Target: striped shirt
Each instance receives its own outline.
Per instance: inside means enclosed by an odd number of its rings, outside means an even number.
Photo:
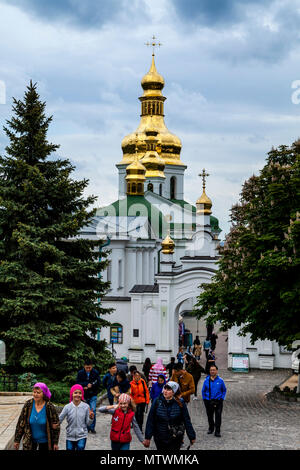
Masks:
[[[156,383],[159,375],[164,375],[164,376],[167,381],[167,375],[166,368],[163,366],[154,368],[154,364],[150,369],[149,374],[149,381],[152,381],[152,384]]]

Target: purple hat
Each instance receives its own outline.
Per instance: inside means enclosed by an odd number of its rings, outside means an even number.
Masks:
[[[46,384],[42,383],[36,383],[33,388],[40,388],[42,391],[45,397],[46,396],[50,401],[51,395],[51,393],[49,389]]]

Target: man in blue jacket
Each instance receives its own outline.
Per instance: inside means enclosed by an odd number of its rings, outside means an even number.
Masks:
[[[202,396],[206,409],[208,420],[209,427],[208,434],[212,434],[215,429],[215,437],[221,437],[220,431],[221,425],[221,417],[223,406],[223,401],[226,395],[226,387],[223,379],[218,376],[218,367],[214,365],[210,367],[209,374],[206,378],[203,385],[202,390]],[[213,420],[215,415],[215,421]]]

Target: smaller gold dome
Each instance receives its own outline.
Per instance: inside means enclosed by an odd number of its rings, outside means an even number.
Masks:
[[[151,66],[149,72],[145,75],[144,76],[141,81],[141,85],[144,90],[155,90],[160,90],[164,87],[165,81],[164,83],[164,78],[158,73],[156,68],[154,59],[154,55],[152,55],[152,61]]]
[[[196,202],[197,209],[197,213],[202,214],[210,215],[212,213],[211,209],[212,205],[212,202],[210,198],[206,195],[205,190],[203,187],[203,192],[201,196]],[[203,207],[202,208],[198,207],[199,205],[203,205]]]
[[[144,165],[139,161],[137,155],[136,155],[133,162],[127,166],[126,171],[126,176],[125,178],[127,182],[127,195],[144,195],[144,183],[146,179],[145,175],[146,173],[146,169]]]
[[[164,160],[160,156],[157,151],[157,145],[158,139],[156,138],[158,133],[156,129],[151,126],[152,121],[145,131],[146,137],[145,141],[146,143],[146,152],[144,156],[141,160],[141,162],[146,168],[146,178],[151,178],[156,177],[165,178],[164,172],[165,164]]]
[[[161,244],[162,246],[162,253],[167,254],[173,254],[174,252],[175,244],[173,240],[171,238],[169,234],[168,234],[164,240],[163,240]]]

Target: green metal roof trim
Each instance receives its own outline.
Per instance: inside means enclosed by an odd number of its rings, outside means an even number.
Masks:
[[[133,196],[129,195],[123,199],[118,200],[109,205],[110,206],[103,207],[97,210],[97,215],[107,216],[126,217],[147,217],[149,224],[149,238],[151,238],[150,227],[151,227],[157,238],[162,238],[163,229],[163,225],[166,225],[166,222],[162,213],[153,205],[142,196]]]
[[[97,216],[134,217],[147,217],[149,224],[149,231],[148,235],[150,239],[154,237],[151,234],[151,228],[154,233],[156,238],[163,239],[166,235],[168,227],[172,233],[175,230],[183,230],[183,234],[185,229],[195,231],[196,227],[195,220],[191,223],[172,223],[168,226],[167,222],[163,214],[155,205],[150,203],[144,196],[133,196],[129,195],[122,199],[118,200],[107,206],[101,208],[97,210]],[[170,201],[185,209],[193,212],[193,215],[196,214],[196,207],[183,200],[176,200],[174,199]],[[210,221],[213,233],[220,233],[219,223],[217,218],[213,216],[210,216]]]

